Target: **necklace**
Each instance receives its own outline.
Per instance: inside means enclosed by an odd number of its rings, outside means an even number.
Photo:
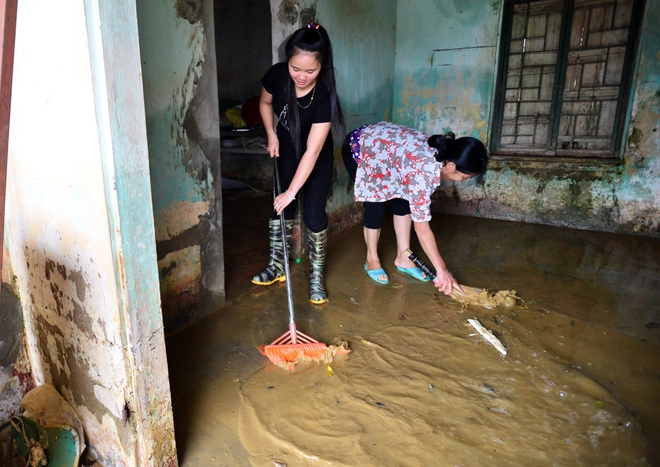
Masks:
[[[306,106],[303,106],[297,101],[299,107],[303,109],[307,109],[312,103],[315,95],[315,91],[316,87],[315,85],[312,92],[312,95],[309,102]]]

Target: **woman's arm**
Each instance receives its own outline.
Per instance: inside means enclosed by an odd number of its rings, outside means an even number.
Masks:
[[[455,289],[462,291],[462,289],[458,283],[447,269],[438,249],[434,233],[431,229],[429,222],[414,222],[415,232],[424,251],[430,260],[433,266],[436,270],[436,278],[434,283],[439,290],[447,295],[451,294],[452,290]]]
[[[291,183],[284,193],[280,194],[275,200],[276,210],[278,214],[292,201],[304,184],[312,171],[331,128],[330,122],[312,124],[307,141],[307,145]]]
[[[279,157],[279,141],[275,130],[274,121],[273,100],[273,96],[262,87],[259,103],[259,111],[267,134],[268,144],[267,149],[271,157]]]

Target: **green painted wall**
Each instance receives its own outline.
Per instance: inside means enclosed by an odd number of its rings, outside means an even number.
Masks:
[[[441,198],[433,207],[439,211],[503,219],[553,224],[588,229],[657,235],[660,221],[660,162],[658,133],[659,115],[658,111],[660,66],[658,60],[660,8],[660,0],[648,0],[642,28],[635,93],[630,108],[628,136],[621,165],[614,166],[517,164],[494,161],[487,175],[480,181],[444,185],[440,190]],[[477,137],[487,142],[492,122],[493,93],[495,82],[497,50],[502,6],[500,2],[469,0],[399,0],[397,11],[396,60],[393,121],[433,133],[451,131],[457,134]]]
[[[222,219],[219,121],[215,43],[212,0],[195,0],[190,2],[138,0],[137,4],[149,150],[149,157],[163,314],[166,332],[171,331],[216,310],[224,301],[224,262],[221,225]]]
[[[457,134],[473,136],[484,140],[487,136],[493,81],[493,73],[500,13],[499,4],[481,0],[399,0],[397,12],[396,64],[395,78],[394,115],[395,122],[434,133],[439,133],[451,130]]]
[[[187,137],[183,125],[186,112],[194,94],[197,78],[201,75],[204,56],[204,36],[201,21],[191,22],[178,14],[174,1],[163,2],[152,0],[139,0],[138,6],[143,74],[145,85],[145,102],[149,139],[150,164],[152,169],[152,195],[157,224],[162,224],[156,236],[160,239],[176,235],[191,225],[181,224],[167,225],[159,218],[167,216],[167,212],[180,203],[193,205],[197,203],[206,204],[210,196],[205,174],[200,174],[200,167],[185,160]]]
[[[396,0],[340,1],[301,2],[301,7],[315,8],[316,18],[329,32],[333,45],[339,94],[347,122],[348,129],[383,119],[391,118],[393,102],[394,66],[396,39]],[[306,20],[301,18],[301,24]]]
[[[347,131],[369,122],[392,119],[396,33],[396,0],[370,0],[357,2],[349,0],[328,0],[313,2],[300,2],[300,25],[308,24],[312,18],[327,29],[333,45],[339,95],[346,121]],[[353,205],[353,193],[339,151],[341,141],[335,140],[336,147],[335,168],[336,173],[327,207],[333,226],[331,230],[337,232],[351,221],[343,220],[341,214],[346,206]]]

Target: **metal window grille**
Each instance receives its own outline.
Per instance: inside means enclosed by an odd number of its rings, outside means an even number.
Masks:
[[[628,105],[636,39],[641,13],[641,0],[534,0],[530,1],[510,0],[505,6],[500,62],[498,77],[492,150],[495,154],[563,158],[599,158],[607,160],[616,159],[621,144],[623,121]]]

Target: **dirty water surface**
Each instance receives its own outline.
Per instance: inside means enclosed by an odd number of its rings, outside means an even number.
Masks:
[[[385,224],[380,241],[381,261],[391,279],[388,285],[375,284],[363,271],[364,245],[361,226],[331,240],[325,271],[329,302],[317,307],[308,302],[307,259],[291,263],[293,299],[297,328],[328,345],[336,338],[347,341],[352,352],[327,363],[301,363],[289,372],[271,364],[256,348],[271,342],[289,328],[285,284],[257,287],[248,282],[267,263],[267,198],[251,191],[225,192],[225,237],[227,304],[214,314],[166,338],[179,460],[180,466],[453,466],[576,465],[633,466],[660,465],[660,304],[660,241],[650,238],[608,234],[456,216],[434,215],[432,225],[445,261],[460,283],[494,292],[513,289],[518,299],[489,308],[460,302],[438,293],[431,285],[398,273],[393,265],[395,246],[391,224]],[[476,318],[507,349],[504,356],[467,322]],[[421,248],[413,243],[412,249],[421,256]]]

